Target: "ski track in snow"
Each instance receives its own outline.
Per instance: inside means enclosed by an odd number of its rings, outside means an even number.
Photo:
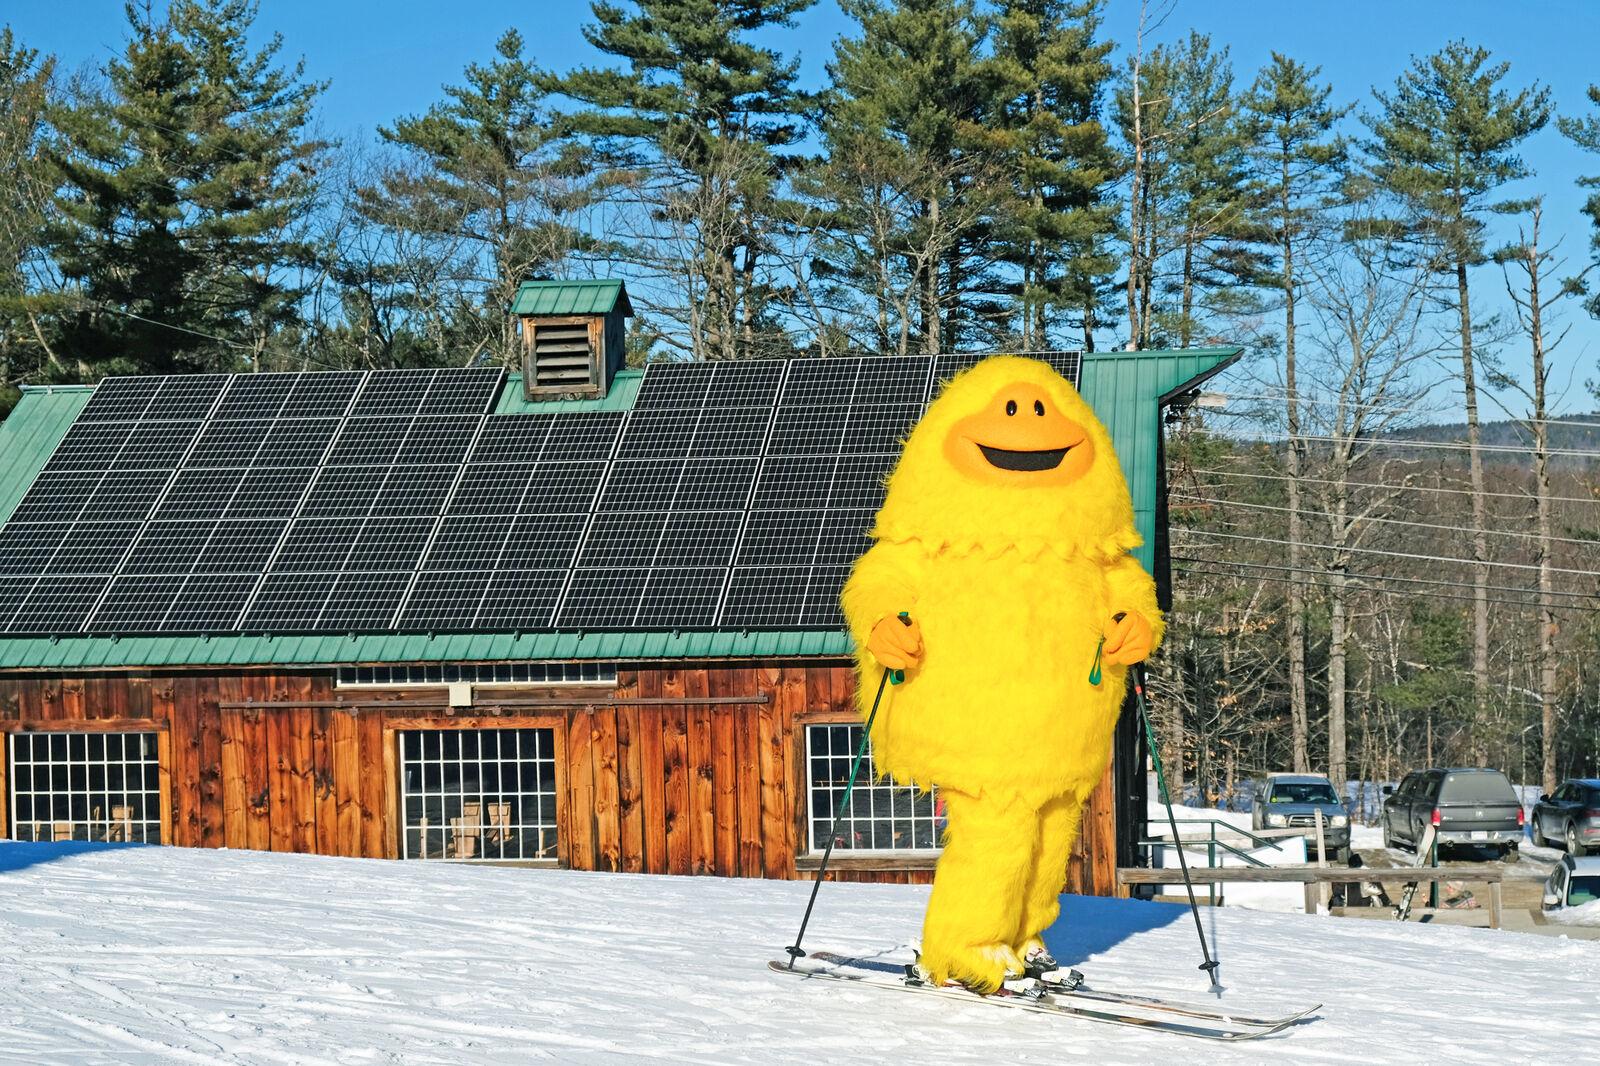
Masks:
[[[1223,909],[1201,913],[1223,967],[1224,1005],[1271,1013],[1323,1002],[1317,1020],[1252,1044],[1226,1046],[1136,1030],[771,975],[763,967],[792,939],[810,884],[439,865],[167,848],[118,847],[59,854],[42,845],[0,843],[0,1062],[35,1064],[291,1063],[296,1064],[576,1062],[753,1063],[796,1062],[1361,1063],[1578,1061],[1600,1027],[1600,944],[1467,928],[1335,919]],[[1098,986],[1209,1003],[1191,920],[1183,907],[1067,897],[1067,914],[1049,941]],[[869,954],[901,951],[918,930],[926,887],[831,883],[823,887],[806,947]]]

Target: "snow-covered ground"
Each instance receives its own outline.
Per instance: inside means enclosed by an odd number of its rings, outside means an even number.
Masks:
[[[1467,928],[1347,921],[1222,909],[1202,915],[1222,965],[1223,1003],[1271,1011],[1323,1002],[1318,1020],[1255,1044],[1228,1046],[1027,1013],[788,978],[762,968],[792,939],[809,884],[615,875],[177,849],[0,843],[0,1060],[9,1063],[274,1063],[751,1062],[1412,1063],[1576,1062],[1586,1057],[1600,1025],[1600,945]],[[1199,999],[1205,994],[1189,912],[1174,905],[1068,897],[1065,918],[1049,935],[1054,952],[1101,985]],[[905,885],[824,885],[807,945],[864,953],[903,947],[916,932],[928,890]]]

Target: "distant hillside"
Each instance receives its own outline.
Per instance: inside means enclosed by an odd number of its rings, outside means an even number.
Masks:
[[[1600,412],[1559,416],[1558,423],[1550,425],[1550,449],[1556,453],[1588,452],[1592,455],[1556,454],[1551,465],[1571,470],[1600,467]],[[1481,423],[1481,444],[1491,448],[1515,448],[1519,452],[1495,451],[1485,454],[1485,461],[1497,465],[1532,466],[1532,433],[1526,423],[1508,419]],[[1463,423],[1433,424],[1414,427],[1388,434],[1388,438],[1433,442],[1466,444],[1468,427]],[[1416,449],[1420,453],[1438,454],[1440,449]]]

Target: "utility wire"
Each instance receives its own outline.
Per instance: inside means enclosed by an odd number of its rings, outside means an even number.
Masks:
[[[1325,512],[1228,500],[1171,492],[1170,498],[1208,503],[1229,507],[1297,514],[1303,517],[1318,519],[1332,517]],[[1351,518],[1352,524],[1371,522],[1450,532],[1473,533],[1481,532],[1474,528],[1369,516]],[[1581,545],[1600,550],[1600,540],[1550,536],[1548,542]],[[1492,529],[1481,530],[1487,535],[1541,540],[1541,534]]]
[[[1235,571],[1213,570],[1187,565],[1178,568],[1180,573],[1256,582],[1267,582],[1312,588],[1331,589],[1337,587],[1330,582],[1292,576],[1245,574]],[[1349,587],[1351,591],[1393,597],[1408,597],[1415,599],[1423,595],[1430,599],[1439,599],[1465,603],[1476,602],[1474,596],[1447,592],[1420,593],[1413,589],[1403,589],[1367,584],[1365,580],[1352,577]],[[1513,600],[1496,597],[1486,597],[1488,603],[1522,609],[1543,610],[1545,605],[1535,601]],[[1549,608],[1553,611],[1573,612],[1586,616],[1593,614],[1594,608],[1570,603],[1552,603]],[[1217,561],[1218,566],[1239,565],[1226,561]]]
[[[1337,407],[1343,404],[1353,409],[1367,411],[1381,411],[1441,415],[1453,413],[1451,407],[1434,408],[1388,404],[1357,403],[1348,401],[1320,400],[1301,394],[1297,399],[1299,403],[1321,406]],[[1507,414],[1507,418],[1495,420],[1524,426],[1539,424],[1573,426],[1600,431],[1600,417],[1588,420],[1538,419]],[[1287,392],[1277,394],[1211,393],[1206,395],[1219,396],[1232,400],[1273,402],[1290,400]],[[1213,412],[1214,408],[1201,408],[1206,412]]]
[[[1390,551],[1379,549],[1352,547],[1343,547],[1305,542],[1302,547],[1319,550],[1383,556],[1429,562],[1457,564],[1471,566],[1481,565],[1529,571],[1537,571],[1541,569],[1538,565],[1431,555]],[[1285,546],[1289,542],[1277,539],[1220,532],[1191,528],[1186,531],[1191,534]],[[1600,571],[1550,567],[1549,572],[1578,576],[1600,577]]]
[[[1471,444],[1460,442],[1437,442],[1365,436],[1344,437],[1300,433],[1294,439],[1321,443],[1358,444],[1364,447],[1385,447],[1399,449],[1415,449],[1461,451],[1473,451]],[[1519,455],[1533,455],[1537,451],[1532,445],[1520,446],[1479,444],[1476,451]],[[1600,450],[1560,449],[1546,448],[1543,454],[1554,457],[1582,457],[1600,460]],[[1240,443],[1272,445],[1287,443],[1288,438],[1250,437],[1232,438]]]
[[[1337,572],[1309,566],[1293,567],[1283,565],[1241,560],[1181,555],[1173,555],[1171,560],[1178,562],[1225,565],[1286,573],[1333,577],[1338,576]],[[1371,581],[1442,587],[1448,589],[1464,589],[1468,587],[1456,581],[1398,575],[1345,572],[1349,581],[1366,583]],[[1485,585],[1484,590],[1531,596],[1543,595],[1540,590],[1517,586]],[[1551,589],[1550,596],[1587,601],[1600,599],[1600,594]],[[1424,594],[1422,589],[1399,590],[1414,594]],[[1501,602],[1519,602],[1505,600]]]
[[[1292,480],[1303,483],[1342,485],[1346,487],[1425,492],[1462,495],[1473,495],[1473,490],[1437,486],[1397,484],[1327,479],[1308,477],[1291,478],[1285,475],[1278,475],[1200,467],[1189,467],[1192,472],[1219,476],[1278,481]],[[1533,493],[1482,492],[1485,497],[1515,499],[1527,502],[1537,498]],[[1546,497],[1553,502],[1563,502],[1600,504],[1600,495],[1593,497]]]
[[[1276,575],[1244,575],[1234,572],[1185,567],[1179,573],[1191,576],[1204,576],[1235,580],[1248,577],[1249,581],[1327,590],[1336,587],[1327,582]],[[1415,594],[1405,590],[1352,583],[1349,588],[1352,593],[1380,596],[1390,599],[1409,596],[1415,599]],[[1506,600],[1490,596],[1485,602],[1493,605],[1510,607],[1514,610],[1543,611],[1545,606],[1536,602]],[[1585,616],[1594,613],[1590,608],[1568,604],[1552,603],[1549,608],[1553,612],[1569,612]],[[1427,599],[1467,603],[1476,602],[1473,596],[1434,592]]]

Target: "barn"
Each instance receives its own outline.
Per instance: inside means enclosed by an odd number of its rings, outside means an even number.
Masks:
[[[13,840],[140,842],[414,860],[489,861],[613,871],[793,878],[815,870],[858,738],[848,640],[835,602],[904,435],[941,383],[981,354],[623,365],[627,291],[619,281],[527,282],[514,303],[525,355],[519,372],[474,368],[108,378],[95,387],[29,387],[0,430],[0,829]],[[1237,349],[1039,354],[1076,383],[1110,428],[1134,492],[1147,565],[1167,595],[1161,414],[1238,356]],[[905,883],[929,878],[940,841],[937,798],[892,782],[857,790],[829,876]],[[1092,799],[1066,880],[1071,890],[1109,895],[1143,828],[1143,752],[1126,716],[1111,769]]]

